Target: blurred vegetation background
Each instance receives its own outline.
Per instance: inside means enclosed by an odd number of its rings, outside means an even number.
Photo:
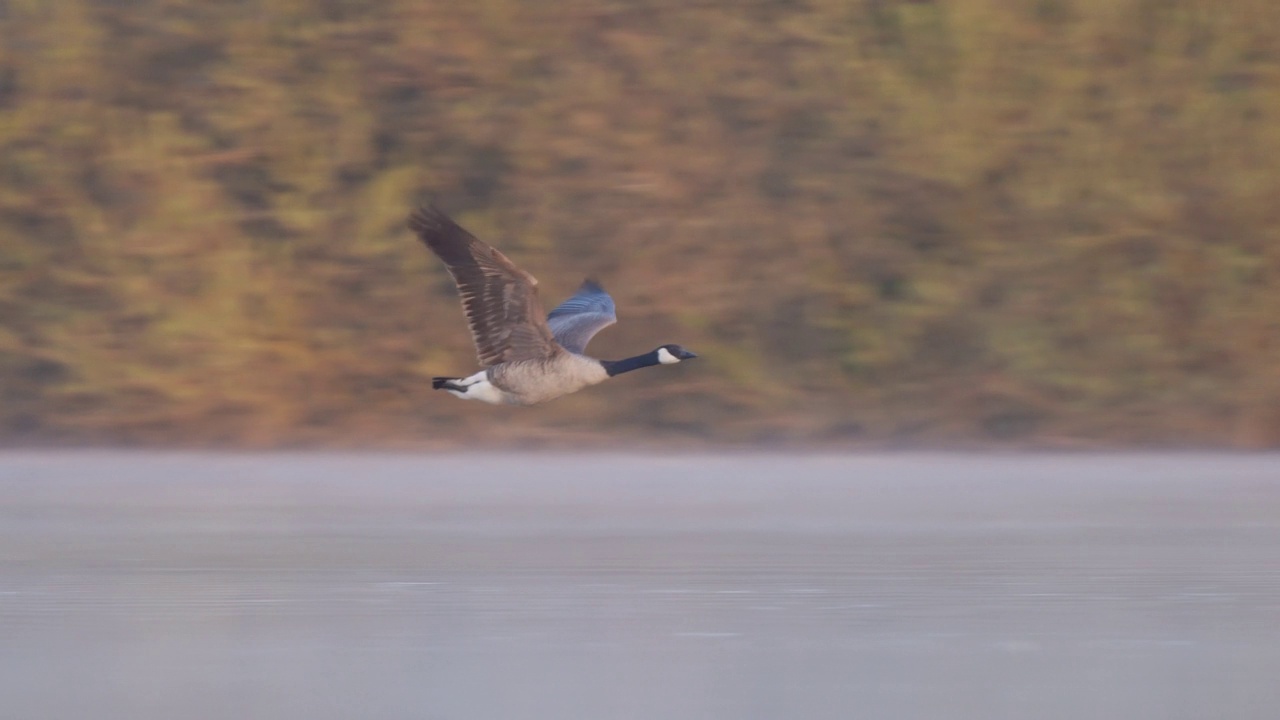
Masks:
[[[966,447],[1280,447],[1280,4],[1272,0],[758,0],[607,0],[434,2],[419,0],[0,0],[0,443],[262,447],[553,444],[563,441]],[[428,197],[537,276],[548,308],[593,273],[615,294],[622,322],[592,343],[595,354],[617,358],[676,341],[701,353],[696,363],[635,374],[536,409],[479,407],[429,390],[429,376],[472,372],[475,357],[449,277],[403,226],[408,210]]]

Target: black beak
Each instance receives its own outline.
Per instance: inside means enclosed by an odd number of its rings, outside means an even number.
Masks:
[[[680,358],[682,360],[697,358],[698,356],[694,353],[688,350],[684,350]]]

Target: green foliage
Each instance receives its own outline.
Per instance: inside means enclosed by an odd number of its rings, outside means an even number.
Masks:
[[[372,0],[178,0],[7,2],[0,13],[0,437],[11,441],[267,446],[450,443],[481,425],[496,441],[542,443],[565,437],[944,444],[1280,446],[1280,283],[1280,56],[1274,42],[1280,7],[1270,0],[977,0],[961,3],[897,0],[718,3],[487,0],[469,5]],[[537,275],[550,303],[588,274],[600,275],[616,296],[625,323],[597,339],[599,353],[615,357],[676,340],[706,359],[528,412],[498,412],[431,395],[426,378],[473,367],[474,357],[448,277],[402,227],[409,208],[430,197]]]

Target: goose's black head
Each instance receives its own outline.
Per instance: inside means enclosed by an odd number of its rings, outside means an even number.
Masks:
[[[673,364],[688,359],[697,358],[696,354],[676,344],[669,344],[659,347],[654,351],[660,364]]]
[[[616,361],[603,360],[599,361],[610,377],[645,367],[655,366],[661,364],[673,364],[698,356],[679,345],[673,344],[668,344],[644,354]]]

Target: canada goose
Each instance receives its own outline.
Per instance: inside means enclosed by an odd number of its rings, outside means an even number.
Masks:
[[[595,280],[586,279],[576,293],[544,318],[533,276],[521,270],[502,253],[471,235],[440,211],[428,205],[412,213],[407,224],[444,263],[456,283],[483,370],[468,377],[433,377],[432,388],[446,390],[457,397],[497,404],[533,405],[565,395],[626,372],[655,365],[677,363],[697,356],[678,345],[666,344],[648,353],[616,361],[593,359],[584,354],[588,342],[599,331],[616,322],[614,301]]]

